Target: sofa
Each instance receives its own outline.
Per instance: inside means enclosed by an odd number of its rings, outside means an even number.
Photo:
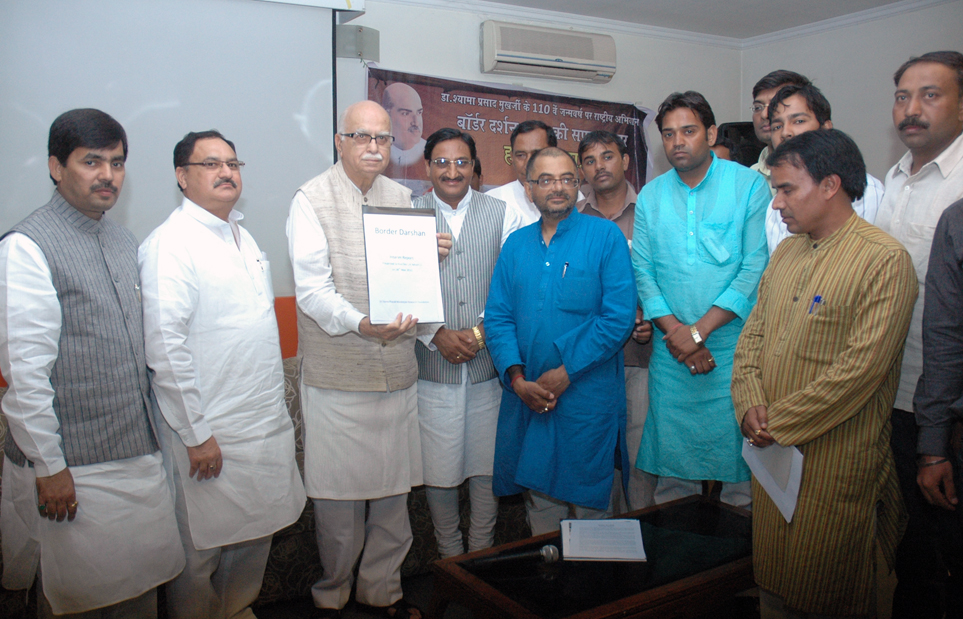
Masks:
[[[319,578],[322,572],[315,539],[315,530],[312,505],[309,500],[298,521],[275,534],[260,594],[255,606],[309,595],[311,585]],[[410,576],[427,572],[431,563],[439,558],[427,504],[424,487],[417,487],[409,494],[408,505],[413,536],[413,543],[402,567],[402,576]],[[495,543],[500,544],[528,537],[530,533],[526,520],[524,504],[520,496],[501,499],[495,533]],[[284,360],[286,402],[295,428],[296,452],[299,468],[303,469],[302,414],[299,395],[299,365],[296,357]],[[28,610],[28,599],[24,592],[0,589],[0,617],[36,616],[32,609]],[[460,488],[460,501],[462,509],[462,530],[467,533],[468,513],[467,483]],[[5,422],[0,414],[0,462],[6,430]],[[2,472],[0,472],[0,493],[2,493]],[[0,389],[1,398],[6,389]]]

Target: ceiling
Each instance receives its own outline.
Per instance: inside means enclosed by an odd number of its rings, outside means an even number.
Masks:
[[[889,5],[911,5],[920,3],[907,0],[487,0],[494,3],[520,8],[538,9],[589,17],[737,39],[757,37],[792,28],[798,28],[826,20],[838,18],[861,12],[878,10]]]

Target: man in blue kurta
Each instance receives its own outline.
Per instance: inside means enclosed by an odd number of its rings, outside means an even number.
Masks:
[[[601,518],[609,513],[616,452],[621,454],[623,472],[629,471],[625,443],[625,397],[623,360],[620,351],[634,326],[636,299],[631,263],[623,234],[613,222],[581,215],[574,208],[577,198],[577,170],[571,156],[558,148],[545,148],[532,157],[528,165],[526,191],[541,213],[540,221],[519,230],[506,241],[495,268],[485,312],[487,342],[496,368],[507,389],[501,401],[496,440],[493,491],[501,496],[529,490],[528,515],[533,535],[558,530],[559,521],[573,514],[579,518]]]
[[[755,302],[757,285],[769,259],[764,229],[766,207],[771,195],[762,175],[732,162],[717,159],[710,149],[716,138],[715,118],[707,101],[697,91],[671,94],[661,105],[656,118],[667,157],[673,168],[644,187],[637,201],[632,249],[639,299],[645,314],[663,334],[664,346],[655,345],[650,363],[649,408],[636,466],[653,478],[656,504],[701,492],[703,480],[722,481],[721,501],[746,508],[751,505],[750,472],[741,457],[741,435],[735,422],[730,390],[733,355],[743,325]]]

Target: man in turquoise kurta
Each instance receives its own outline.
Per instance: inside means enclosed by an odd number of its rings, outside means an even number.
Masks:
[[[650,405],[636,466],[654,479],[656,504],[700,492],[702,480],[722,481],[721,501],[744,507],[751,506],[750,473],[741,456],[741,435],[735,422],[730,387],[733,355],[741,329],[755,302],[757,285],[769,259],[763,225],[770,192],[762,175],[736,163],[717,159],[709,149],[716,136],[715,119],[708,103],[701,94],[692,91],[669,95],[656,116],[666,155],[674,168],[645,186],[637,201],[632,250],[640,305],[663,335],[663,345],[655,345],[650,363],[649,393]]]
[[[506,390],[502,398],[496,436],[493,490],[499,496],[530,490],[527,510],[534,535],[558,529],[559,520],[569,517],[604,517],[609,509],[617,449],[622,457],[622,472],[628,473],[625,439],[625,393],[622,348],[635,324],[636,295],[631,263],[624,236],[614,223],[580,214],[574,208],[577,198],[577,170],[570,155],[554,147],[537,152],[528,165],[529,195],[542,214],[541,220],[517,231],[508,238],[496,264],[485,312],[487,345]]]

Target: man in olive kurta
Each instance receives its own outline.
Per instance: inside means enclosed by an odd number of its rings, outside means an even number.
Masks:
[[[799,617],[791,611],[829,616],[868,616],[874,612],[875,548],[878,543],[891,566],[904,515],[890,444],[890,412],[898,381],[904,341],[918,288],[911,257],[898,242],[854,214],[851,204],[866,188],[865,167],[857,146],[844,133],[831,129],[808,132],[780,145],[767,160],[777,192],[773,205],[794,235],[779,245],[761,282],[757,302],[743,330],[735,353],[732,388],[736,414],[747,443],[762,450],[774,443],[797,446],[804,456],[798,504],[789,524],[759,484],[753,479],[754,570],[761,592],[762,617]]]

